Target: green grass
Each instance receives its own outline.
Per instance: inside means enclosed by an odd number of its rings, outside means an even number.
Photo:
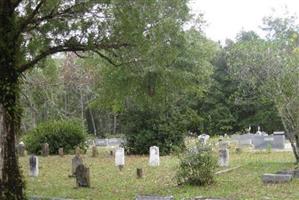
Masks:
[[[223,174],[217,176],[215,184],[203,187],[188,186],[177,186],[174,177],[177,169],[178,159],[174,156],[169,156],[161,157],[161,166],[154,168],[148,167],[148,156],[126,156],[126,164],[124,169],[120,172],[114,165],[114,158],[109,155],[108,149],[101,151],[98,158],[92,158],[90,152],[83,156],[84,163],[90,167],[92,188],[85,188],[75,189],[75,180],[68,177],[71,170],[71,160],[73,156],[68,155],[62,158],[57,156],[43,157],[39,157],[40,175],[36,178],[28,177],[28,157],[19,158],[26,181],[26,191],[29,196],[59,197],[76,199],[109,200],[133,200],[137,194],[146,194],[173,195],[176,200],[199,196],[225,197],[235,200],[257,200],[270,199],[299,200],[299,180],[294,180],[290,183],[275,185],[264,185],[261,181],[261,175],[264,173],[269,173],[284,169],[293,168],[294,159],[291,152],[251,153],[231,154],[230,167],[241,165],[241,167],[233,171]],[[136,179],[136,169],[141,167],[144,169],[144,179]]]

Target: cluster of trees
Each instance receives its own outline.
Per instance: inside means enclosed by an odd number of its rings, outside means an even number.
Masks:
[[[53,119],[78,118],[89,127],[90,133],[100,136],[110,133],[125,133],[130,153],[145,153],[150,145],[155,144],[161,146],[161,153],[166,154],[183,146],[184,135],[188,130],[199,133],[220,134],[242,131],[250,125],[262,125],[268,132],[284,128],[291,143],[298,163],[299,160],[299,105],[298,88],[299,82],[298,55],[298,29],[293,18],[265,18],[265,30],[270,34],[265,38],[261,38],[253,32],[242,32],[235,41],[231,41],[224,47],[207,39],[201,29],[202,19],[185,31],[186,24],[191,20],[186,0],[157,1],[89,0],[82,1],[74,0],[6,0],[0,2],[0,101],[0,199],[24,199],[24,186],[15,153],[16,136],[33,128],[39,123]],[[52,57],[58,52],[65,52]]]

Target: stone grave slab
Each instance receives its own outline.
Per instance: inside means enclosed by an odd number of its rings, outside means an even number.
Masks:
[[[136,198],[136,200],[174,200],[174,197],[172,196],[163,196],[165,197],[161,196],[157,196],[153,195],[152,197],[152,195],[144,196],[138,195]]]
[[[284,183],[289,182],[291,181],[293,176],[289,174],[264,174],[262,177],[263,184],[264,183]]]

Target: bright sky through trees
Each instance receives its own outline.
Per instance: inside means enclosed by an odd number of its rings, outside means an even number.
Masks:
[[[295,14],[295,12],[298,17],[299,9],[299,0],[191,0],[190,5],[193,13],[203,13],[208,26],[204,29],[208,37],[216,41],[221,40],[219,41],[224,42],[227,37],[231,39],[235,38],[236,34],[242,30],[248,31],[249,30],[253,30],[260,33],[259,26],[263,25],[262,24],[262,18],[269,15],[280,16],[288,10],[290,14]]]

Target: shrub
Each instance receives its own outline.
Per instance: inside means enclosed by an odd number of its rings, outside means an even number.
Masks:
[[[197,185],[199,186],[206,185],[210,184],[214,182],[214,178],[215,170],[217,167],[217,160],[213,155],[211,149],[207,147],[199,147],[199,146],[194,150],[185,152],[181,158],[180,159],[180,163],[176,178],[179,185],[184,184]]]
[[[166,117],[161,111],[153,110],[131,110],[123,116],[124,121],[123,126],[124,127],[123,132],[125,134],[126,140],[125,148],[128,154],[148,154],[150,146],[159,146],[160,155],[166,155],[172,152],[177,151],[184,148],[184,136],[183,131],[179,124],[174,117],[170,116]]]
[[[63,121],[50,121],[39,124],[36,128],[32,130],[25,135],[24,140],[27,149],[30,153],[34,153],[39,154],[41,151],[41,144],[45,143],[49,143],[49,148],[50,154],[57,154],[60,147],[63,147],[65,153],[69,153],[74,150],[77,145],[82,149],[86,149],[85,143],[87,135],[85,129],[82,127],[80,122],[76,120],[65,120]]]

